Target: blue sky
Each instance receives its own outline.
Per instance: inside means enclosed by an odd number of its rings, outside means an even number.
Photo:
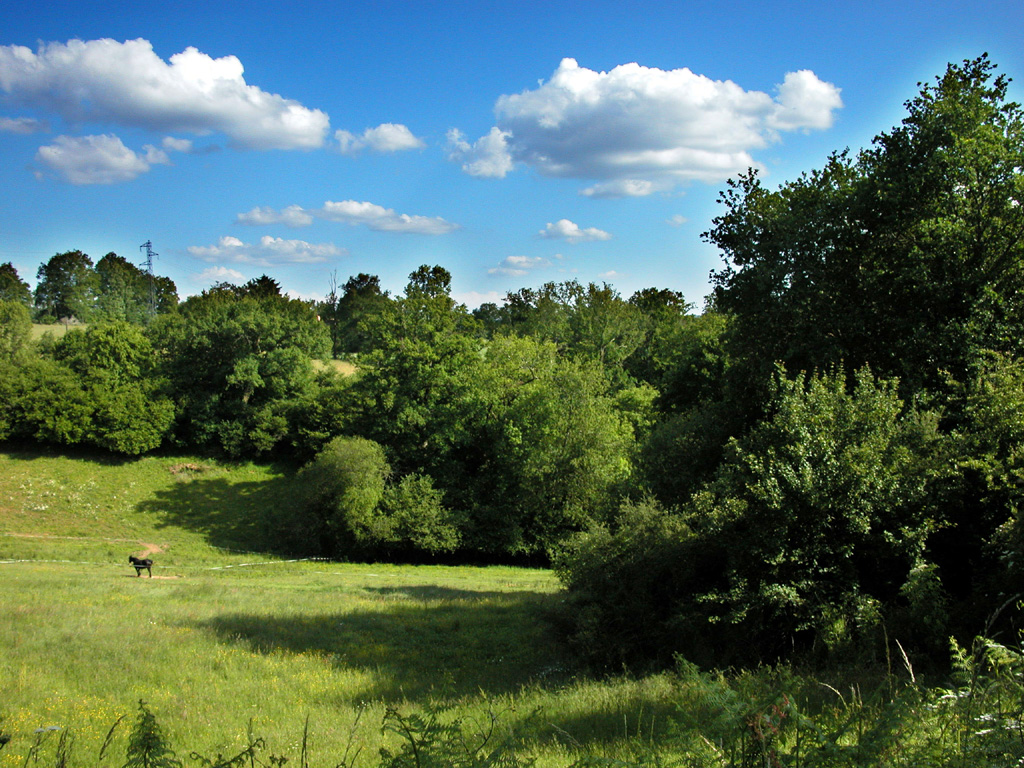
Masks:
[[[862,147],[903,119],[903,104],[948,64],[987,53],[1007,76],[1024,79],[1024,3],[1016,2],[528,2],[220,3],[28,2],[9,0],[0,11],[0,260],[11,262],[31,285],[40,264],[59,251],[81,249],[97,260],[110,250],[141,264],[140,244],[152,240],[157,273],[173,278],[183,298],[222,280],[238,283],[268,273],[293,295],[315,299],[359,272],[378,274],[384,287],[398,294],[417,265],[438,263],[453,273],[453,295],[471,306],[550,281],[610,282],[626,297],[648,286],[678,290],[700,307],[721,257],[699,237],[719,210],[715,201],[727,178],[754,164],[772,187],[820,165],[831,150]]]

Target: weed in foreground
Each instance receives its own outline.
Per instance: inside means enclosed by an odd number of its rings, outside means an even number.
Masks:
[[[954,682],[949,686],[928,689],[914,678],[884,680],[875,693],[863,694],[855,687],[845,694],[825,684],[836,696],[830,703],[810,703],[809,689],[824,685],[781,668],[754,670],[730,676],[680,664],[676,681],[674,729],[661,741],[637,741],[630,748],[609,757],[580,745],[570,768],[686,768],[709,765],[718,768],[860,768],[868,766],[935,766],[939,768],[989,768],[1024,764],[1024,650],[979,637],[968,650],[953,643]],[[375,762],[361,762],[354,727],[343,755],[322,768],[535,768],[537,759],[521,736],[530,716],[511,727],[508,712],[489,712],[476,719],[460,716],[443,707],[405,714],[393,706],[384,713],[380,730],[389,738]],[[166,739],[155,717],[141,701],[138,716],[127,739],[125,762],[116,768],[182,768],[183,764]],[[77,768],[81,765],[102,765],[120,719],[111,727],[97,761],[79,762],[73,753],[74,737],[69,731],[53,727],[39,730],[22,768]],[[245,746],[230,755],[189,752],[189,759],[201,768],[282,768],[291,758],[270,752],[266,740],[254,734],[251,721]],[[309,768],[309,718],[303,731],[297,768]]]

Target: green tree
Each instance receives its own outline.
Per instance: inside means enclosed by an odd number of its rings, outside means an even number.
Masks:
[[[298,523],[311,543],[316,542],[323,553],[334,556],[368,554],[382,542],[391,540],[393,533],[393,521],[378,512],[391,471],[381,446],[365,438],[340,436],[330,441],[314,460],[301,471],[299,478],[305,494],[305,518]]]
[[[374,341],[374,348],[361,362],[362,372],[355,386],[362,403],[359,432],[387,447],[400,474],[425,471],[435,476],[458,440],[458,425],[462,420],[457,404],[462,398],[467,374],[479,360],[479,342],[474,331],[474,321],[464,306],[456,304],[449,294],[450,275],[441,268],[423,266],[411,274],[404,296],[389,303],[384,311],[367,320],[364,326]]]
[[[141,454],[160,446],[170,430],[174,413],[173,403],[164,391],[163,382],[155,376],[156,356],[149,340],[138,326],[126,322],[91,324],[85,331],[73,330],[56,343],[54,357],[75,374],[92,407],[91,423],[84,441],[111,451],[133,455]]]
[[[38,315],[51,321],[72,318],[85,322],[91,319],[98,283],[98,278],[89,255],[76,250],[56,254],[38,268],[34,302]]]
[[[31,319],[27,306],[20,301],[0,299],[0,361],[13,362],[21,358],[28,346],[31,336],[32,326]]]
[[[960,382],[975,372],[986,348],[1018,353],[1022,334],[1021,290],[1024,286],[1024,122],[1019,104],[1006,101],[1008,81],[985,57],[955,65],[906,104],[908,115],[900,126],[877,137],[872,147],[852,158],[845,153],[833,155],[824,167],[770,192],[752,172],[733,182],[721,198],[726,208],[704,237],[722,249],[727,267],[713,275],[716,307],[736,317],[733,347],[750,377],[764,381],[774,361],[782,361],[789,370],[815,370],[843,364],[848,372],[867,364],[882,375],[899,377],[905,395],[943,388],[947,373]]]
[[[600,287],[591,283],[574,294],[569,317],[572,353],[583,359],[594,361],[607,373],[613,381],[621,382],[626,372],[624,366],[627,359],[635,352],[645,339],[647,328],[643,313],[637,306],[622,299],[616,291],[606,283]]]
[[[377,276],[361,273],[348,279],[342,288],[343,292],[339,295],[333,274],[331,290],[325,300],[319,307],[319,311],[330,326],[335,356],[346,354],[357,354],[372,351],[375,341],[368,329],[387,308],[391,300],[387,292],[382,290]]]
[[[10,261],[0,265],[0,301],[12,301],[29,307],[32,302],[32,293],[27,282],[21,279],[16,269]]]
[[[579,539],[558,563],[575,617],[575,635],[607,661],[661,658],[679,651],[692,660],[716,665],[774,659],[813,648],[848,651],[856,640],[869,648],[882,616],[896,611],[922,571],[930,526],[925,504],[935,421],[905,411],[894,382],[876,379],[864,368],[851,383],[841,374],[778,378],[770,415],[742,438],[731,442],[713,480],[675,514],[648,502],[630,507],[614,529],[600,529]],[[604,630],[623,644],[617,650],[602,639]]]
[[[175,313],[158,317],[151,327],[151,336],[163,359],[163,368],[175,397],[177,409],[176,439],[185,446],[220,448],[232,456],[264,454],[294,438],[299,410],[314,397],[317,383],[312,360],[330,355],[330,335],[307,303],[277,295],[249,295],[248,289],[231,286],[216,286],[200,295],[188,298]]]
[[[465,508],[469,509],[468,540],[474,548],[497,553],[543,555],[560,544],[569,535],[611,515],[617,496],[630,476],[634,441],[630,420],[620,411],[601,368],[558,356],[555,344],[528,338],[499,337],[489,342],[483,362],[475,367],[456,408],[462,416],[461,475],[470,491]]]
[[[141,324],[148,322],[155,313],[171,311],[177,303],[176,285],[169,278],[150,275],[111,251],[97,262],[95,269],[98,279],[95,310],[97,317],[109,320],[120,320]]]

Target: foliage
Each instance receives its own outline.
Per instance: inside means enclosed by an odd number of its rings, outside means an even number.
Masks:
[[[34,301],[37,312],[40,317],[62,320],[72,317],[84,322],[90,320],[98,282],[92,260],[88,255],[76,250],[56,254],[38,269]]]
[[[560,357],[554,345],[526,338],[498,337],[488,345],[485,358],[473,367],[474,378],[466,383],[466,397],[460,405],[468,430],[462,475],[471,483],[470,535],[475,546],[485,551],[530,554],[540,554],[557,547],[566,536],[612,514],[618,492],[629,479],[633,436],[631,427],[608,392],[608,382],[599,368]]]
[[[220,449],[232,456],[265,454],[294,436],[295,410],[314,397],[316,382],[311,359],[327,356],[330,345],[328,333],[307,304],[278,295],[272,288],[255,282],[240,289],[222,285],[184,302],[177,313],[158,317],[150,332],[155,347],[160,351],[163,375],[167,377],[176,401],[175,437],[179,444]]]
[[[31,335],[32,326],[30,314],[24,303],[11,300],[0,299],[0,360],[10,363],[22,357],[27,348]]]
[[[11,262],[0,264],[0,301],[9,301],[18,303],[29,307],[32,303],[32,293],[27,282],[20,278],[16,269]]]
[[[168,743],[156,718],[140,699],[138,718],[130,734],[126,751],[126,761],[121,768],[181,768],[182,764]]]
[[[654,658],[684,647],[691,658],[727,659],[772,658],[815,644],[833,651],[846,650],[855,640],[870,646],[874,606],[894,606],[908,575],[924,553],[930,523],[923,513],[926,470],[912,448],[924,440],[918,420],[906,418],[892,382],[877,380],[865,369],[848,390],[844,375],[778,378],[773,414],[742,438],[731,442],[712,482],[695,495],[678,518],[646,505],[623,514],[616,532],[598,530],[583,538],[558,567],[572,598],[577,636],[588,654],[616,663],[626,659]]]
[[[429,476],[414,474],[403,477],[398,483],[386,487],[382,501],[383,513],[392,525],[390,536],[385,542],[399,552],[403,549],[433,554],[454,552],[460,542],[460,520],[443,505],[443,493],[436,488]]]
[[[391,521],[378,513],[390,469],[381,446],[369,440],[356,437],[336,437],[300,472],[300,482],[304,490],[309,519],[303,526],[312,543],[319,539],[320,553],[333,556],[360,554],[379,542],[391,538]]]
[[[120,453],[135,455],[149,451],[161,445],[170,427],[173,416],[173,404],[162,391],[162,384],[154,375],[155,358],[151,345],[138,327],[122,323],[92,325],[86,331],[73,330],[52,345],[53,359],[28,355],[6,367],[3,404],[0,408],[0,435],[63,445],[87,444]]]
[[[1021,314],[1014,298],[1022,287],[1024,255],[1024,123],[1019,105],[1006,100],[1007,81],[984,56],[954,67],[907,104],[908,115],[900,127],[876,137],[873,147],[852,158],[846,153],[832,155],[825,166],[770,193],[752,171],[732,182],[720,201],[727,207],[704,237],[724,251],[728,265],[714,276],[716,307],[734,314],[737,326],[732,345],[739,357],[761,378],[779,360],[789,369],[809,371],[844,365],[849,373],[867,364],[881,375],[899,377],[905,396],[939,386],[946,371],[961,382],[977,362],[979,348],[1019,352]]]
[[[390,300],[388,292],[381,289],[378,276],[361,273],[347,280],[342,288],[343,292],[339,295],[336,276],[332,274],[330,290],[324,301],[318,305],[318,310],[330,328],[334,356],[370,352],[373,347],[373,340],[367,329],[386,308]]]
[[[109,320],[118,320],[141,324],[148,322],[155,314],[171,311],[177,304],[178,299],[175,284],[168,278],[148,274],[112,251],[99,260],[95,267],[98,283],[95,311],[97,317]]]
[[[382,748],[380,752],[380,768],[532,768],[537,759],[524,755],[515,734],[502,734],[499,730],[499,716],[492,712],[488,712],[488,723],[474,732],[462,719],[456,718],[448,722],[442,722],[443,712],[432,709],[423,715],[415,713],[405,715],[395,708],[389,708],[384,717],[382,730],[395,734],[401,739],[397,750]]]
[[[672,623],[681,602],[686,599],[696,577],[694,566],[702,544],[680,515],[668,513],[655,502],[647,501],[627,502],[620,511],[615,531],[606,526],[597,526],[569,540],[560,550],[554,560],[555,569],[566,588],[566,601],[560,614],[574,651],[582,658],[598,667],[612,669],[670,663],[675,653],[697,654],[700,650]]]

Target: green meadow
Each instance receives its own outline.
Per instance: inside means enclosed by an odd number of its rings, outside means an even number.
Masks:
[[[548,620],[560,595],[552,572],[532,569],[329,563],[271,554],[274,516],[296,500],[291,474],[268,466],[220,463],[189,457],[100,460],[96,457],[0,452],[0,675],[0,730],[12,739],[0,753],[0,766],[24,766],[36,741],[59,731],[72,734],[75,752],[90,765],[119,717],[125,719],[112,738],[124,740],[142,699],[157,717],[170,744],[179,749],[226,753],[244,746],[248,728],[266,740],[269,751],[297,758],[303,747],[311,765],[336,765],[359,751],[367,768],[390,737],[380,730],[388,706],[409,714],[438,710],[447,718],[464,720],[469,731],[497,719],[502,729],[514,729],[542,764],[567,766],[583,753],[619,754],[637,740],[657,738],[671,708],[672,685],[668,676],[600,681],[575,673]],[[155,562],[152,578],[136,576],[126,557],[149,553]]]

